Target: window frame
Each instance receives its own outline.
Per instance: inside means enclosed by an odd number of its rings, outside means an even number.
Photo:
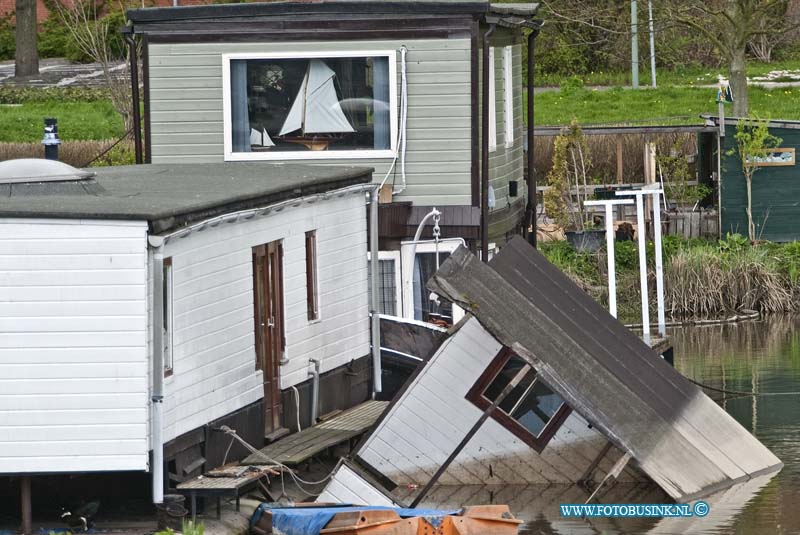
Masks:
[[[394,299],[395,317],[402,317],[403,307],[402,276],[402,264],[400,251],[394,250],[379,250],[378,255],[378,261],[392,261],[394,264]],[[368,277],[371,277],[370,267],[371,257],[371,252],[367,252]]]
[[[224,135],[224,161],[257,161],[302,160],[355,159],[391,159],[397,155],[398,133],[397,57],[397,50],[358,50],[349,49],[326,52],[305,51],[234,53],[222,54],[223,125]],[[378,149],[318,151],[233,152],[232,148],[231,99],[231,85],[230,66],[231,60],[288,59],[299,59],[349,58],[347,57],[387,57],[389,62],[390,145],[390,149]]]
[[[402,298],[401,317],[414,320],[414,304],[413,283],[414,269],[411,253],[414,241],[403,241],[401,245],[400,255],[401,267],[401,282],[400,291]],[[463,238],[444,238],[439,241],[439,253],[452,253],[462,245],[467,246]],[[416,254],[437,252],[435,240],[422,240],[417,243]],[[453,302],[453,325],[457,324],[465,315],[464,310]]]
[[[496,64],[495,47],[490,46],[489,51],[489,66],[492,68],[489,76],[489,114],[488,137],[489,152],[495,152],[497,149],[497,138],[496,93]]]
[[[513,72],[513,46],[505,46],[503,50],[504,97],[504,106],[505,148],[511,148],[514,144],[514,115]]]
[[[548,443],[558,431],[572,411],[565,400],[544,426],[538,437],[534,435],[526,428],[497,406],[490,416],[518,438],[538,452],[542,452]],[[491,406],[492,402],[482,395],[495,379],[510,359],[515,356],[521,358],[508,347],[503,347],[464,397],[484,412]],[[532,367],[533,372],[537,374],[536,380],[542,380],[537,371]],[[552,390],[545,381],[546,386]]]
[[[166,325],[166,332],[162,333],[162,354],[164,377],[173,376],[174,370],[173,325],[173,266],[172,257],[164,257],[162,263],[162,293],[163,320]]]
[[[318,281],[318,259],[317,236],[316,228],[305,232],[305,251],[307,316],[308,322],[315,322],[320,320],[319,288]]]

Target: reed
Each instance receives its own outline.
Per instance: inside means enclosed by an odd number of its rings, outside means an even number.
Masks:
[[[64,141],[59,148],[59,160],[75,167],[84,167],[115,142],[115,140],[86,140],[82,141]],[[44,149],[41,143],[31,142],[33,143],[0,143],[0,161],[21,158],[44,158]],[[117,165],[134,164],[132,141],[127,140],[122,142],[108,153],[96,161],[93,165]]]

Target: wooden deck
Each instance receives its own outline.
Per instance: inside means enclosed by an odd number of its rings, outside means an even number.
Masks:
[[[373,426],[389,403],[384,401],[367,401],[340,414],[330,419],[291,435],[265,447],[260,450],[264,455],[253,454],[243,460],[242,464],[252,465],[265,464],[272,464],[265,456],[270,459],[289,466],[297,465],[320,453],[328,448],[349,440],[363,433]]]

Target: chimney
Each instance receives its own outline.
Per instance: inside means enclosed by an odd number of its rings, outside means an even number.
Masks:
[[[44,118],[44,136],[41,143],[45,146],[45,158],[49,160],[58,160],[58,146],[61,142],[58,136],[58,132],[57,119],[53,118]]]

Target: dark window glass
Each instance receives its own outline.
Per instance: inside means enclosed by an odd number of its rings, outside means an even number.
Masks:
[[[389,57],[353,57],[274,59],[233,59],[230,63],[231,129],[232,152],[336,151],[353,150],[386,150],[391,148]]]
[[[414,311],[415,319],[430,322],[438,322],[452,324],[453,313],[451,303],[441,298],[437,301],[430,299],[431,293],[426,286],[429,279],[436,271],[436,253],[416,253],[413,284]],[[450,252],[439,251],[439,266],[450,256]]]

